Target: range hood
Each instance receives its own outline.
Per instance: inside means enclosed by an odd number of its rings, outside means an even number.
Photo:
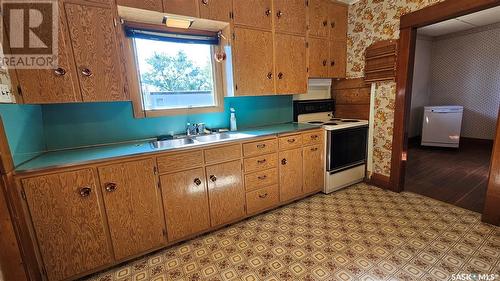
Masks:
[[[332,79],[309,79],[308,82],[308,90],[307,94],[298,95],[294,95],[294,100],[317,100],[330,99],[332,98],[331,93]]]

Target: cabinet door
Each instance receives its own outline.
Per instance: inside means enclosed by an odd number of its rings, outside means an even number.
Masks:
[[[29,104],[60,103],[76,102],[82,100],[77,78],[76,72],[73,61],[73,55],[71,51],[71,47],[67,39],[67,27],[64,18],[64,13],[60,11],[59,16],[58,51],[58,68],[54,69],[16,69],[19,82],[22,91],[24,103]]]
[[[106,235],[103,211],[99,198],[99,194],[93,172],[90,168],[76,171],[60,173],[24,179],[22,183],[36,236],[43,261],[49,280],[62,280],[81,273],[109,264],[112,260],[110,249]]]
[[[330,27],[329,22],[329,8],[330,0],[309,0],[308,14],[309,22],[308,27],[309,25],[309,35],[319,37],[329,37],[329,31]]]
[[[272,0],[233,0],[234,24],[270,30],[272,29]]]
[[[324,39],[309,38],[308,45],[308,52],[309,70],[308,74],[310,78],[328,78],[330,71],[330,53],[329,48],[330,46],[328,41]]]
[[[108,101],[125,100],[124,86],[120,64],[119,51],[115,30],[112,9],[66,3],[65,8],[75,60],[83,98],[83,102]]]
[[[330,68],[329,72],[330,72],[329,76],[333,78],[344,78],[346,75],[347,53],[347,41],[330,41]]]
[[[166,219],[168,237],[169,241],[175,241],[185,237],[202,231],[210,227],[210,222],[208,200],[208,193],[203,169],[200,168],[187,171],[161,176],[161,182],[163,202]]]
[[[117,5],[125,6],[130,7],[141,9],[154,11],[163,12],[163,7],[162,0],[117,0]]]
[[[306,48],[305,37],[280,34],[275,34],[276,74],[276,91],[280,94],[302,94],[307,92],[307,79],[306,56]]]
[[[303,161],[304,193],[307,193],[321,190],[324,186],[324,176],[325,165],[323,157],[323,145],[313,145],[315,146],[303,147]]]
[[[161,245],[165,242],[163,234],[164,230],[164,221],[162,213],[161,199],[156,177],[154,173],[154,163],[152,159],[141,160],[105,166],[98,168],[108,220],[115,256],[117,260],[132,256]]]
[[[330,18],[329,22],[330,28],[330,39],[335,40],[340,40],[345,41],[347,36],[347,24],[348,6],[341,4],[333,2],[329,4],[329,14]]]
[[[234,33],[234,38],[233,42],[234,52],[234,75],[236,95],[240,96],[251,95],[255,95],[274,94],[274,81],[272,33],[265,31],[260,31],[236,27]]]
[[[232,0],[199,0],[200,17],[203,18],[220,21],[229,22],[231,21],[230,14],[232,11]]]
[[[302,157],[302,148],[285,151],[279,153],[280,179],[280,197],[281,201],[287,201],[299,197],[302,193],[303,179],[302,172],[303,174]]]
[[[164,12],[174,14],[187,16],[198,17],[199,15],[199,9],[197,0],[163,0],[163,4]]]
[[[274,0],[274,4],[275,22],[274,20],[275,30],[278,32],[295,33],[293,34],[305,35],[307,27],[306,18],[306,0]]]
[[[245,192],[242,180],[242,175],[241,160],[206,167],[209,195],[211,222],[211,226],[217,226],[237,220],[245,215]]]

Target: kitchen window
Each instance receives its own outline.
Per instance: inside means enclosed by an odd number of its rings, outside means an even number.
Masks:
[[[216,33],[205,35],[172,33],[135,29],[126,29],[127,36],[131,38],[137,72],[137,78],[141,106],[146,116],[155,116],[194,113],[223,111],[223,92],[217,81],[221,81],[221,66],[214,59],[214,54],[218,47],[219,40]]]

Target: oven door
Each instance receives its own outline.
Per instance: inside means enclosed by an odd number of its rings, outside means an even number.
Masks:
[[[339,172],[349,168],[361,165],[366,163],[368,127],[363,125],[362,127],[358,127],[327,131],[327,171],[331,173]]]

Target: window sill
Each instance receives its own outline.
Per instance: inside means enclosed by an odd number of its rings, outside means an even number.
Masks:
[[[152,110],[148,110],[144,111],[145,113],[145,117],[159,117],[163,116],[184,115],[193,114],[206,113],[223,112],[224,110],[224,104],[219,104],[221,105],[205,107],[188,108],[170,109]]]

